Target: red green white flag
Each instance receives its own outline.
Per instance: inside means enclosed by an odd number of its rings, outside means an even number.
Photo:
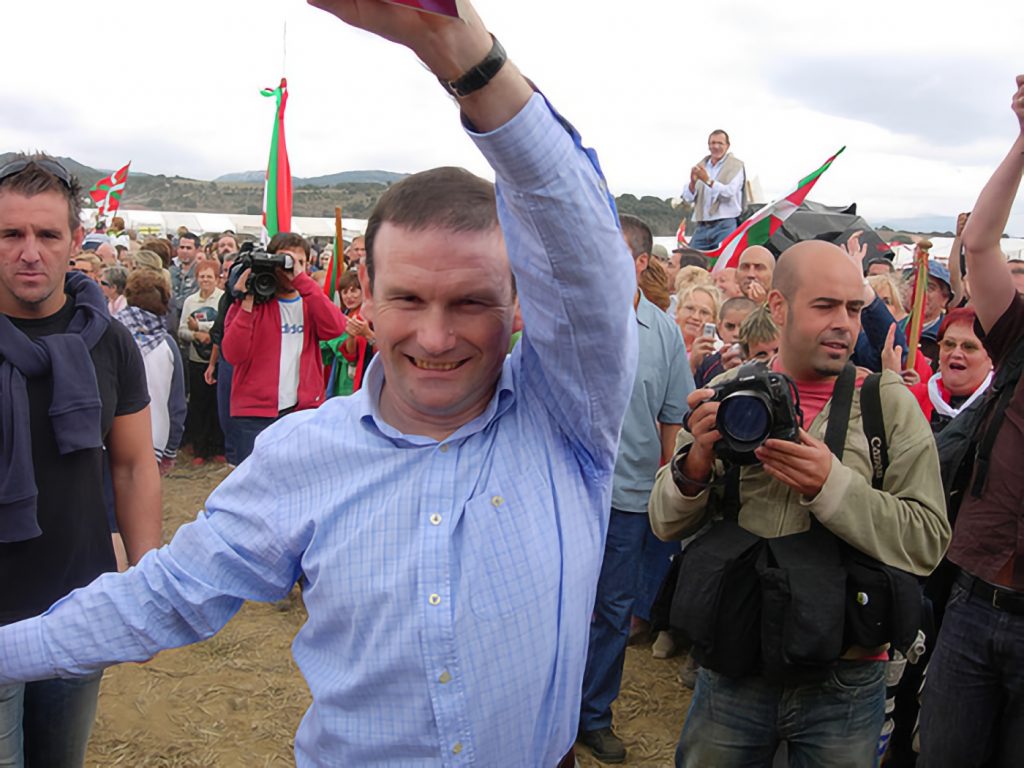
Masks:
[[[277,107],[265,183],[262,228],[262,238],[265,245],[276,233],[291,231],[292,202],[292,179],[286,145],[284,119],[288,94],[286,78],[282,78],[279,87],[260,91],[263,96],[276,98]]]
[[[711,271],[715,272],[738,266],[740,256],[747,247],[766,243],[788,217],[798,209],[823,173],[830,167],[832,163],[846,148],[842,147],[819,168],[800,180],[793,191],[784,197],[760,209],[723,240],[716,250],[703,252],[713,265]]]
[[[104,217],[109,213],[113,213],[117,210],[128,179],[129,162],[125,166],[97,182],[89,191],[89,195],[97,204],[99,217]]]
[[[324,292],[333,303],[337,293],[337,282],[342,267],[339,240],[335,238],[333,244],[330,259],[326,268],[326,276],[324,284]]]

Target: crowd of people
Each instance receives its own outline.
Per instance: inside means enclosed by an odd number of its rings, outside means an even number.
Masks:
[[[704,254],[739,225],[746,173],[725,131],[715,129],[682,194],[694,206],[695,235],[688,248],[660,249],[644,220],[616,212],[595,155],[524,77],[466,2],[464,21],[429,20],[387,4],[357,14],[348,3],[321,3],[342,20],[410,47],[459,101],[464,128],[496,172],[496,186],[453,167],[418,173],[390,187],[341,259],[292,231],[274,234],[262,254],[230,232],[138,240],[119,219],[83,230],[79,182],[51,156],[25,155],[0,168],[0,581],[0,765],[81,766],[104,667],[210,637],[248,600],[280,600],[298,585],[309,616],[292,649],[314,698],[294,740],[298,765],[571,766],[580,745],[604,763],[624,763],[627,750],[612,725],[628,643],[648,640],[657,658],[681,654],[680,683],[694,689],[675,754],[677,766],[782,765],[1011,766],[1024,754],[1024,523],[1020,512],[1024,283],[998,247],[1024,172],[1024,77],[1018,78],[1012,106],[1021,134],[958,229],[950,262],[901,273],[850,233],[840,242],[804,241],[778,255],[763,245],[746,248],[734,269],[712,268]],[[197,517],[161,548],[161,483],[184,445],[193,465],[230,468]]]

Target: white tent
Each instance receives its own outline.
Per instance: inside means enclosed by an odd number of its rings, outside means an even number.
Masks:
[[[262,215],[198,212],[153,211],[119,209],[116,214],[124,219],[126,228],[135,230],[141,236],[168,236],[176,234],[177,229],[182,225],[198,235],[214,235],[229,230],[242,235],[257,237],[261,234]],[[335,222],[333,218],[311,217],[292,217],[292,230],[307,237],[333,237],[335,233]],[[365,232],[367,220],[347,218],[343,220],[343,237],[348,240]],[[96,209],[87,209],[82,211],[82,222],[90,227],[96,219]]]

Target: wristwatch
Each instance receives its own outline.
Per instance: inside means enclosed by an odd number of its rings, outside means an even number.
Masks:
[[[491,49],[482,61],[456,79],[451,81],[438,77],[439,82],[454,98],[463,98],[485,87],[501,69],[507,60],[507,55],[505,50],[492,33],[491,38],[493,42]]]

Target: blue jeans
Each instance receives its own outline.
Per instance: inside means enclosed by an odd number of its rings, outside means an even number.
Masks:
[[[236,444],[237,440],[234,420],[230,415],[230,402],[233,372],[233,366],[222,357],[218,359],[216,372],[217,376],[217,400],[218,418],[224,438],[225,456],[227,462],[233,465],[240,463]]]
[[[639,581],[633,615],[645,621],[650,621],[651,609],[671,566],[671,557],[681,551],[680,541],[664,542],[657,538],[649,526],[645,538],[641,557]]]
[[[703,668],[699,670],[694,692],[676,753],[676,768],[741,768],[771,765],[780,742],[787,742],[789,765],[793,768],[874,768],[884,714],[885,696],[884,662],[843,662],[818,682],[795,684],[776,684],[759,677],[736,679],[727,677]]]
[[[995,609],[978,596],[971,596],[958,584],[953,584],[934,653],[928,667],[922,700],[920,725],[921,755],[917,764],[922,768],[989,766],[1020,766],[1024,760],[1024,617]]]
[[[691,248],[702,250],[711,250],[717,248],[723,239],[739,227],[739,222],[737,218],[715,220],[706,224],[699,224],[689,244]]]
[[[253,450],[255,441],[259,434],[275,422],[278,418],[246,417],[233,417],[234,439],[236,457],[238,465],[250,456]]]
[[[94,722],[102,672],[76,679],[53,679],[21,684],[0,686],[0,768],[77,768],[83,765],[89,736]]]
[[[611,705],[619,693],[631,618],[640,567],[640,558],[646,533],[650,528],[648,517],[645,513],[633,513],[612,509],[590,630],[588,651],[583,684],[580,723],[585,732],[611,726]]]

